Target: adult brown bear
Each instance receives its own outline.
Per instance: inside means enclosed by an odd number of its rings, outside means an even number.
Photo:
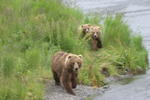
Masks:
[[[76,88],[77,84],[77,80],[78,70],[81,68],[82,64],[82,57],[81,55],[71,54],[73,53],[68,53],[61,51],[59,52],[58,52],[53,56],[52,61],[52,71],[53,75],[56,85],[62,85],[68,93],[73,94],[71,95],[75,95],[75,94],[72,89],[72,88]]]

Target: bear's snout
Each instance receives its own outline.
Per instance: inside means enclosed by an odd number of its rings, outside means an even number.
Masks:
[[[88,33],[90,31],[88,30],[90,29],[86,28],[82,30],[84,30],[84,32]]]
[[[86,32],[89,32],[89,29],[87,27]]]
[[[97,34],[95,33],[94,32],[94,37],[97,38]]]
[[[94,33],[92,36],[93,39],[97,39],[98,37],[97,33]]]
[[[79,67],[79,66],[76,62],[74,65],[74,71],[78,71]]]
[[[78,68],[75,68],[75,71],[78,71]]]

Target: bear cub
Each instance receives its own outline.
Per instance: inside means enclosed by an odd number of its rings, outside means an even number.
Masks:
[[[90,33],[90,29],[91,25],[87,24],[85,24],[81,26],[82,30],[82,38],[86,36],[84,35],[88,35],[86,34]]]
[[[97,49],[102,48],[102,42],[100,37],[101,33],[100,29],[101,30],[102,29],[98,26],[91,26],[91,36],[92,40],[91,38],[92,42],[91,40],[92,44],[91,42],[92,46],[93,51],[94,50],[99,50]]]
[[[91,25],[87,24],[83,24],[85,25],[82,25],[82,38],[88,39],[91,41],[89,41],[93,50],[98,50],[98,49],[103,47],[102,44],[101,38],[102,30],[99,26]]]
[[[73,53],[68,53],[61,51],[56,53],[55,53],[53,57],[52,58],[52,67],[51,65],[53,75],[55,82],[56,85],[60,85],[63,86],[66,91],[70,94],[75,95],[75,94],[72,89],[72,88],[76,88],[77,84],[78,69],[79,70],[81,68],[82,64],[82,57],[81,55],[71,54]]]

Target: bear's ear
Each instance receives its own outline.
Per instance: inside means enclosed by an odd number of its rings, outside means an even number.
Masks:
[[[78,57],[82,59],[84,57],[82,55],[78,55]]]
[[[84,26],[85,25],[81,25],[82,29]]]
[[[68,58],[69,59],[73,56],[69,55]]]
[[[81,25],[82,29],[84,26],[92,26],[89,24],[85,24]]]
[[[65,60],[65,64],[67,64],[68,60],[73,56],[69,55],[68,55]]]
[[[102,28],[98,26],[96,28],[100,30]]]
[[[98,26],[98,29],[101,30],[103,30],[101,29],[103,28]]]

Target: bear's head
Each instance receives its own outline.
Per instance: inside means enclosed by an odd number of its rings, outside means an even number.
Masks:
[[[65,61],[66,69],[67,67],[68,71],[73,72],[79,72],[77,71],[81,68],[83,59],[82,60],[82,55],[69,54],[66,58]]]
[[[101,28],[98,26],[95,26],[91,27],[91,35],[92,39],[96,39],[95,40],[99,38],[101,34]]]
[[[82,31],[85,33],[89,33],[90,31],[90,26],[92,26],[88,24],[84,24],[83,26],[82,24]]]

